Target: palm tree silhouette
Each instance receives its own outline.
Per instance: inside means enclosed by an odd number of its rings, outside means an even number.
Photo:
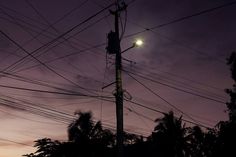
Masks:
[[[34,153],[24,155],[22,156],[31,157],[58,157],[60,156],[56,155],[60,146],[61,146],[61,144],[58,140],[54,141],[48,138],[42,138],[44,139],[40,139],[35,141],[35,145],[33,146],[37,147],[37,151]]]
[[[69,141],[73,143],[75,145],[70,147],[75,147],[74,152],[78,152],[75,154],[80,154],[80,156],[87,156],[91,157],[96,156],[104,156],[107,151],[110,147],[114,146],[115,138],[114,134],[110,131],[107,129],[103,129],[100,121],[96,122],[97,123],[93,122],[91,112],[77,112],[78,118],[68,126],[68,137]]]
[[[160,119],[156,119],[157,125],[154,129],[152,136],[155,150],[156,148],[156,152],[159,156],[178,157],[182,157],[186,156],[187,152],[188,145],[185,138],[186,129],[182,123],[182,117],[178,118],[178,119],[174,117],[174,114],[171,110],[168,114],[164,114],[164,117]]]
[[[78,112],[75,114],[79,115],[78,119],[77,119],[68,126],[68,140],[76,143],[91,144],[99,143],[101,145],[108,146],[113,145],[114,141],[114,136],[109,130],[105,129],[103,129],[100,121],[96,122],[96,123],[92,121],[92,116],[91,112]]]

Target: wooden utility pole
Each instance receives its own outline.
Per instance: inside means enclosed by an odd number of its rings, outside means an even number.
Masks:
[[[122,78],[122,65],[121,52],[119,34],[119,7],[117,2],[117,8],[115,12],[115,33],[118,38],[117,42],[119,42],[117,47],[118,49],[116,52],[116,58],[115,62],[116,70],[116,96],[115,94],[116,100],[116,112],[117,130],[117,139],[116,137],[117,143],[117,156],[119,157],[123,157],[123,118],[123,97]]]
[[[111,31],[108,35],[108,40],[107,53],[115,55],[115,63],[116,79],[115,84],[116,82],[116,91],[115,95],[116,101],[116,122],[117,126],[116,131],[117,129],[116,135],[117,153],[117,157],[123,157],[124,153],[123,152],[123,135],[124,131],[123,126],[123,97],[122,78],[122,60],[120,44],[119,24],[119,20],[120,12],[126,9],[126,6],[124,2],[120,3],[119,4],[120,0],[116,0],[116,10],[110,12],[114,15],[115,19],[115,32]]]

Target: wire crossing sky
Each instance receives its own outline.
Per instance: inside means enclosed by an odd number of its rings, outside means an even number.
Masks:
[[[114,29],[114,18],[110,11],[115,10],[114,1],[102,0],[82,0],[58,1],[54,0],[48,1],[26,0],[22,1],[12,0],[1,0],[0,5],[0,113],[1,120],[0,143],[0,157],[16,157],[33,151],[33,140],[46,137],[63,141],[67,139],[67,125],[77,117],[73,114],[78,111],[92,111],[95,121],[100,120],[105,127],[114,131],[116,127],[114,93],[115,87],[112,83],[115,79],[115,56],[106,54],[107,40],[107,34]],[[227,119],[226,107],[225,103],[230,100],[224,90],[231,87],[233,83],[230,74],[230,70],[225,61],[235,49],[236,23],[235,19],[236,11],[236,2],[228,0],[196,0],[188,1],[168,0],[164,1],[156,0],[124,0],[128,4],[127,12],[122,12],[120,17],[121,45],[121,51],[127,50],[122,55],[122,71],[124,94],[124,122],[126,131],[137,134],[147,136],[152,132],[155,125],[154,120],[163,116],[163,114],[173,110],[176,117],[183,116],[183,121],[187,126],[198,125],[204,128],[213,128],[219,121]],[[144,42],[142,46],[129,49],[138,38]]]

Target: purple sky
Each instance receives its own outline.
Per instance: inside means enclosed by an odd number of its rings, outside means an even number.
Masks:
[[[125,91],[125,97],[153,109],[165,112],[172,110],[179,116],[184,113],[183,118],[210,127],[214,126],[218,121],[227,119],[226,108],[223,102],[230,100],[224,92],[224,88],[230,88],[233,83],[230,77],[230,71],[226,63],[226,59],[235,48],[236,4],[178,22],[132,36],[125,36],[142,31],[146,28],[150,28],[171,22],[176,19],[229,3],[229,0],[168,0],[164,1],[154,0],[137,0],[132,3],[125,1],[130,4],[127,10],[127,18],[124,36],[121,43],[122,50],[130,46],[137,39],[142,39],[144,43],[143,47],[134,48],[124,53],[122,57],[134,61],[135,65],[123,60],[123,68],[156,94],[152,93],[123,72],[123,87]],[[114,56],[106,56],[105,45],[95,48],[91,48],[106,42],[106,35],[114,26],[113,16],[107,10],[75,29],[47,47],[38,51],[34,55],[40,62],[44,62],[50,70],[31,57],[27,57],[23,62],[14,66],[17,61],[27,54],[1,34],[0,39],[0,65],[1,71],[7,72],[13,75],[0,76],[0,91],[1,96],[0,105],[0,157],[13,157],[32,152],[33,148],[21,144],[32,145],[34,140],[45,137],[61,140],[67,140],[66,129],[69,122],[75,117],[74,112],[79,110],[84,111],[93,111],[94,120],[101,120],[108,127],[115,128],[115,103],[103,101],[97,98],[35,92],[12,89],[4,87],[2,85],[46,91],[70,93],[75,92],[89,95],[112,96],[115,87],[111,86],[102,91],[102,87],[114,81]],[[77,25],[113,2],[108,0],[44,0],[36,1],[0,0],[0,29],[29,53],[30,53]],[[163,115],[125,101],[124,116],[126,130],[144,135],[151,133],[155,124],[151,121]],[[125,13],[123,12],[120,19],[125,26]],[[54,60],[69,54],[75,54],[62,59]],[[194,93],[199,95],[194,95],[188,93]],[[56,87],[61,89],[51,88]]]

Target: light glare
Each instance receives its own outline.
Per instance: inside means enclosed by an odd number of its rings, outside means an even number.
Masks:
[[[143,41],[139,39],[134,43],[138,46],[142,46],[143,45]]]

